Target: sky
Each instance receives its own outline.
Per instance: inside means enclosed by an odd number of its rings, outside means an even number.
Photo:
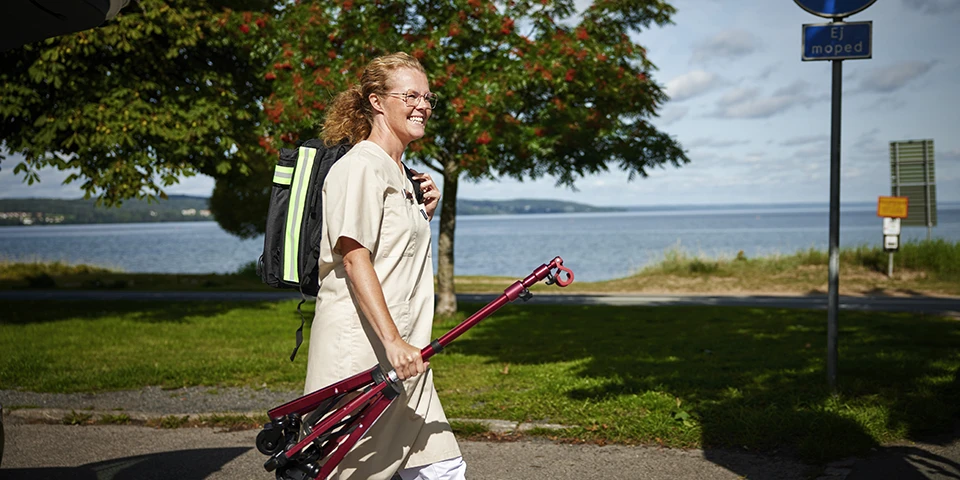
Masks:
[[[679,140],[692,162],[681,167],[654,168],[648,177],[629,181],[625,172],[614,170],[576,180],[576,191],[555,185],[554,177],[522,182],[513,180],[461,182],[458,196],[463,199],[504,200],[522,198],[558,199],[600,206],[805,203],[828,203],[830,191],[831,94],[832,67],[829,61],[801,61],[801,26],[829,21],[808,13],[791,0],[672,0],[678,11],[671,25],[644,30],[634,37],[658,68],[651,76],[671,97],[652,124]],[[876,202],[878,196],[890,194],[889,142],[922,139],[934,139],[938,202],[960,202],[960,27],[960,0],[879,0],[847,21],[873,21],[872,58],[843,61],[841,132],[841,202]],[[12,171],[18,160],[14,157],[4,161],[0,173],[0,198],[23,197],[77,198],[82,194],[77,186],[60,184],[67,174],[53,170],[41,171],[41,183],[26,187]],[[214,183],[209,177],[194,176],[167,190],[167,194],[210,195]],[[580,7],[590,2],[577,0]]]

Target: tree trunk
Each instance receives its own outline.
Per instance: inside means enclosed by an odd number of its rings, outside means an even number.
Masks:
[[[454,282],[454,242],[456,222],[456,205],[459,175],[459,166],[455,160],[448,158],[443,161],[443,188],[441,204],[438,245],[437,299],[436,314],[442,316],[450,315],[457,312],[457,304]]]

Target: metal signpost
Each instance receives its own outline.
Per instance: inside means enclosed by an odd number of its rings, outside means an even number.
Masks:
[[[836,388],[838,350],[839,268],[840,139],[842,80],[842,59],[870,58],[872,41],[872,24],[865,22],[850,24],[842,23],[843,19],[872,5],[877,0],[793,0],[803,9],[812,14],[833,20],[829,25],[803,25],[801,60],[832,60],[831,154],[830,182],[828,305],[827,374],[828,383],[832,391]],[[809,29],[811,38],[810,50],[811,56],[807,56],[807,33]],[[863,23],[869,24],[864,32]]]
[[[910,140],[890,143],[891,174],[891,193],[896,196],[901,196],[909,198],[909,210],[903,217],[903,226],[927,226],[927,240],[931,240],[932,228],[937,225],[936,195],[936,188],[934,162],[934,147],[933,140]]]

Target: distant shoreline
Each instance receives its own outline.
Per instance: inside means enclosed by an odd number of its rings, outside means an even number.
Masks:
[[[153,202],[129,200],[120,208],[96,207],[93,199],[65,199],[31,198],[0,199],[0,228],[15,226],[125,224],[143,223],[148,224],[186,222],[216,222],[208,209],[208,197],[171,196],[166,200]],[[829,212],[829,202],[751,203],[662,205],[596,206],[567,201],[523,198],[512,200],[485,200],[463,199],[458,201],[457,216],[510,216],[641,212],[645,213],[745,211],[767,212],[776,211],[786,212],[799,210]],[[840,205],[841,212],[851,210],[862,211],[876,208],[876,202],[847,202]],[[960,210],[960,202],[938,202],[938,210]]]

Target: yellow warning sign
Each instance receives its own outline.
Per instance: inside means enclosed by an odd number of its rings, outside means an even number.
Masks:
[[[896,218],[907,218],[908,214],[908,197],[881,196],[878,198],[877,217]]]

